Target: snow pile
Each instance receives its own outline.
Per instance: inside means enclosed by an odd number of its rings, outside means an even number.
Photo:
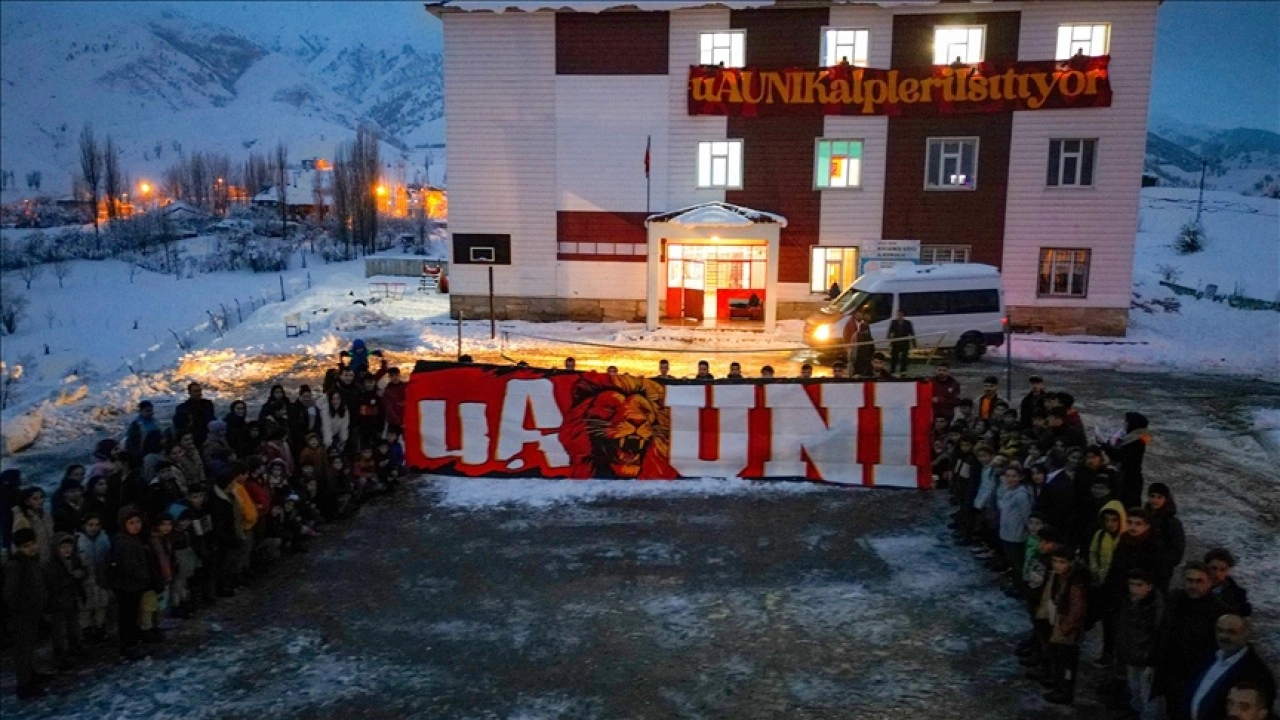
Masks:
[[[1252,428],[1255,436],[1264,449],[1274,457],[1280,459],[1280,408],[1261,408],[1254,411]]]
[[[33,444],[40,434],[43,424],[42,415],[38,407],[25,413],[6,419],[0,429],[0,451],[7,455],[18,452]]]
[[[424,491],[441,494],[439,505],[443,507],[479,509],[507,506],[545,508],[563,504],[586,503],[605,498],[695,496],[702,497],[735,496],[752,493],[801,493],[830,491],[827,487],[814,483],[702,478],[665,481],[597,480],[556,480],[529,478],[509,479],[426,476],[434,482],[420,486]]]

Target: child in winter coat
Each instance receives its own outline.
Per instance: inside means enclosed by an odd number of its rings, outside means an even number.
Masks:
[[[168,514],[175,519],[175,526],[171,535],[174,558],[176,566],[170,588],[169,606],[172,617],[189,618],[193,616],[193,608],[191,588],[191,579],[200,565],[194,546],[193,512],[184,504],[176,503],[170,506]]]
[[[118,517],[119,533],[113,538],[108,576],[118,603],[118,614],[119,636],[123,654],[129,657],[136,657],[141,637],[139,623],[142,613],[142,595],[155,588],[145,541],[142,536],[143,525],[141,513],[134,507],[128,506],[120,510]]]
[[[329,488],[327,502],[323,503],[321,507],[326,510],[326,517],[331,520],[340,517],[346,517],[354,511],[355,507],[354,487],[344,462],[340,455],[333,455],[330,459],[330,464],[328,476],[329,482]]]
[[[1145,508],[1149,515],[1152,531],[1161,550],[1157,570],[1159,588],[1166,591],[1175,568],[1182,562],[1186,545],[1184,528],[1177,516],[1177,507],[1170,489],[1166,484],[1157,482],[1150,485],[1148,492],[1148,502]]]
[[[310,467],[318,480],[322,479],[328,468],[328,455],[319,435],[311,432],[306,438],[306,446],[299,455],[299,465],[301,469]]]
[[[176,561],[171,537],[174,525],[172,516],[165,512],[155,517],[146,547],[152,585],[143,594],[139,619],[139,624],[144,640],[157,641],[162,640],[160,619],[167,608],[173,581],[177,570]]]
[[[44,567],[46,585],[49,595],[47,610],[51,618],[53,627],[52,640],[55,658],[60,669],[70,669],[73,657],[81,654],[80,611],[84,598],[83,582],[87,576],[87,572],[76,553],[75,537],[66,533],[58,533],[54,539],[56,554]]]
[[[1048,647],[1049,655],[1050,677],[1056,684],[1044,697],[1047,702],[1058,704],[1069,704],[1073,703],[1079,657],[1079,645],[1083,635],[1087,612],[1087,594],[1088,572],[1074,561],[1071,548],[1059,547],[1052,554],[1052,573],[1044,587],[1039,611],[1052,627]]]
[[[387,433],[387,437],[380,440],[375,456],[378,478],[388,489],[395,487],[399,482],[403,469],[404,458],[403,449],[399,442],[399,432],[397,428],[390,428]]]
[[[80,531],[76,536],[76,551],[82,565],[87,572],[83,582],[84,602],[81,607],[80,627],[83,637],[88,641],[93,642],[105,640],[107,611],[112,599],[107,576],[110,560],[111,544],[102,528],[102,519],[95,513],[84,515]]]
[[[996,493],[996,503],[998,515],[998,535],[1005,563],[1013,570],[1014,588],[1021,594],[1025,592],[1022,575],[1025,563],[1026,542],[1033,503],[1031,492],[1024,484],[1025,472],[1017,467],[1005,467],[1001,479],[1002,483]]]
[[[1124,599],[1116,593],[1109,595],[1105,592],[1107,576],[1116,550],[1119,545],[1127,520],[1125,509],[1118,500],[1111,500],[1098,511],[1102,527],[1094,533],[1089,545],[1088,560],[1093,593],[1096,600],[1103,603],[1105,608],[1101,616],[1103,628],[1103,644],[1102,655],[1098,662],[1099,666],[1110,666],[1113,660],[1115,632],[1114,617]]]
[[[377,467],[372,447],[363,447],[360,451],[359,455],[352,465],[351,474],[356,490],[357,496],[371,495],[377,493]]]
[[[1247,592],[1231,576],[1231,572],[1237,562],[1234,556],[1228,549],[1216,548],[1206,552],[1203,560],[1209,571],[1209,576],[1212,586],[1212,593],[1234,614],[1248,618],[1252,613],[1252,607],[1248,600]]]
[[[11,536],[14,552],[3,568],[3,597],[11,633],[9,648],[14,663],[17,680],[17,696],[23,699],[38,697],[45,694],[35,685],[40,677],[36,670],[35,655],[39,642],[40,620],[47,607],[49,595],[39,556],[39,545],[34,531],[28,527],[15,529]]]
[[[12,530],[29,529],[35,534],[39,556],[42,563],[49,561],[53,555],[52,539],[54,534],[52,518],[44,509],[45,494],[40,488],[32,486],[23,489],[19,496],[19,504],[12,509]]]
[[[214,574],[217,556],[220,551],[216,540],[213,517],[207,506],[208,498],[208,488],[203,485],[193,485],[188,488],[186,499],[183,504],[191,522],[189,536],[192,550],[195,557],[195,568],[187,583],[193,610],[201,604],[211,602],[215,593],[214,582]]]
[[[1126,668],[1129,706],[1140,720],[1158,720],[1160,707],[1152,699],[1152,686],[1156,663],[1155,652],[1157,633],[1164,618],[1164,597],[1155,587],[1156,575],[1151,571],[1139,568],[1128,573],[1128,596],[1119,609],[1116,618],[1116,660]]]

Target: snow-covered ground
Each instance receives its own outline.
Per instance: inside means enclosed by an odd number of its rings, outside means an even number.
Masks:
[[[1109,367],[1150,367],[1256,375],[1263,377],[1280,377],[1280,311],[1235,309],[1224,303],[1177,295],[1159,283],[1168,271],[1175,271],[1177,284],[1203,290],[1208,285],[1217,285],[1219,295],[1239,294],[1263,301],[1280,300],[1280,200],[1246,196],[1225,192],[1206,192],[1201,220],[1207,237],[1205,251],[1190,255],[1179,255],[1171,245],[1183,224],[1194,219],[1198,191],[1193,189],[1150,188],[1142,190],[1140,223],[1135,256],[1134,291],[1137,301],[1178,298],[1181,306],[1177,312],[1130,310],[1128,335],[1123,339],[1083,338],[1041,335],[1015,335],[1012,351],[1016,359],[1088,362]]]

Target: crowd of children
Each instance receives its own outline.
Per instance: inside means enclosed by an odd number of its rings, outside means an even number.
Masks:
[[[163,641],[163,631],[220,597],[233,597],[266,573],[283,554],[304,552],[324,525],[354,514],[365,499],[395,489],[403,472],[404,454],[400,439],[405,387],[398,368],[371,367],[371,359],[382,359],[358,340],[325,377],[321,400],[304,384],[293,399],[277,384],[252,420],[246,402],[235,400],[221,419],[196,382],[168,425],[157,419],[151,402],[143,400],[121,443],[112,438],[98,441],[91,463],[69,465],[46,507],[44,490],[24,484],[20,470],[8,469],[0,476],[0,518],[7,557],[2,572],[5,626],[10,638],[20,698],[39,696],[49,675],[36,671],[36,652],[46,628],[58,669],[69,670],[88,645],[107,641],[111,617],[122,654],[131,659],[145,654],[147,645]]]
[[[1030,679],[1046,686],[1045,700],[1070,705],[1075,699],[1081,641],[1097,625],[1103,646],[1095,664],[1102,676],[1098,691],[1113,704],[1117,718],[1196,720],[1228,718],[1228,707],[1257,706],[1261,715],[1233,713],[1229,716],[1266,718],[1275,696],[1274,677],[1248,644],[1250,606],[1245,592],[1230,575],[1236,560],[1227,549],[1212,549],[1202,560],[1186,558],[1185,533],[1172,492],[1164,482],[1144,483],[1143,460],[1150,437],[1147,418],[1136,412],[1126,413],[1124,428],[1109,437],[1089,439],[1071,393],[1046,391],[1042,377],[1030,377],[1031,389],[1016,408],[999,396],[997,377],[986,377],[978,399],[965,397],[946,363],[938,365],[933,382],[933,473],[956,507],[950,526],[956,539],[1002,578],[1004,592],[1025,602],[1029,632],[1015,650]]]

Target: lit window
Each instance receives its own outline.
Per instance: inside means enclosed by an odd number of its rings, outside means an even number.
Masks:
[[[1087,286],[1090,257],[1090,250],[1080,249],[1042,248],[1040,252],[1040,265],[1037,292],[1038,296],[1047,297],[1057,296],[1066,297],[1085,297],[1087,293]]]
[[[835,283],[842,291],[848,288],[858,276],[858,247],[811,247],[811,273],[810,292],[815,293],[827,293]]]
[[[928,140],[927,163],[925,187],[932,190],[972,190],[976,188],[978,138],[932,138]]]
[[[1068,59],[1077,55],[1090,56],[1100,56],[1107,55],[1109,51],[1109,44],[1110,26],[1106,24],[1081,24],[1079,25],[1061,25],[1058,29],[1057,45],[1055,59],[1060,60]]]
[[[700,64],[705,65],[715,65],[727,67],[743,67],[745,63],[745,31],[741,30],[704,33],[700,35]]]
[[[982,62],[984,57],[984,26],[935,26],[934,55],[933,64],[938,65],[949,65],[956,62],[964,64],[973,64]]]
[[[1089,187],[1093,185],[1096,139],[1055,139],[1050,141],[1047,177],[1047,185],[1052,186],[1079,187]]]
[[[920,262],[924,265],[936,265],[969,262],[970,250],[970,245],[922,245],[920,252]]]
[[[824,67],[829,67],[845,63],[860,67],[868,67],[869,30],[863,29],[835,28],[827,28],[823,30],[822,43],[822,55],[821,62]]]
[[[862,140],[835,140],[819,139],[816,144],[815,161],[815,187],[819,189],[842,188],[857,188],[861,186],[861,170]]]
[[[742,185],[742,140],[699,141],[698,150],[697,186],[701,188],[721,188],[740,189]]]

